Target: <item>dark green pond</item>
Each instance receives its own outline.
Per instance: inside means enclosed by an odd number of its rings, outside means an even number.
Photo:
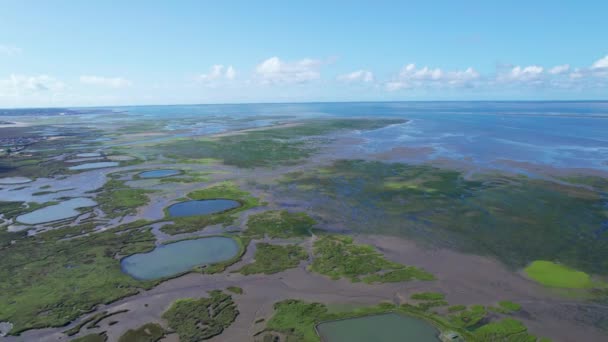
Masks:
[[[195,266],[220,262],[228,260],[236,256],[239,251],[238,243],[234,239],[226,237],[210,237],[192,240],[186,240],[160,246],[147,253],[134,254],[121,260],[121,270],[134,278],[142,280],[151,280],[167,277],[191,270]]]
[[[329,322],[318,324],[317,329],[323,342],[392,342],[440,342],[439,337],[439,332],[436,328],[424,321],[403,315],[392,313],[387,314],[375,315],[349,319]]]
[[[236,208],[241,204],[237,201],[226,199],[212,199],[210,200],[194,200],[177,203],[168,207],[168,212],[171,217],[182,217],[204,215],[212,214]]]

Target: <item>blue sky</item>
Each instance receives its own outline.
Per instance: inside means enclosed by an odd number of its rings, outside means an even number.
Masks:
[[[0,107],[121,105],[134,104],[333,101],[436,100],[608,99],[608,2],[602,1],[237,1],[56,1],[1,0],[0,9]]]

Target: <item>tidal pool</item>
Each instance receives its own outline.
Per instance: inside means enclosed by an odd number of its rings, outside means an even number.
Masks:
[[[206,215],[221,212],[239,207],[241,205],[238,201],[226,199],[212,199],[208,200],[193,200],[174,204],[168,207],[168,212],[171,217],[181,217],[202,215]]]
[[[160,170],[154,170],[142,172],[139,175],[139,177],[144,178],[160,178],[172,176],[181,174],[181,170],[167,169],[162,169]]]
[[[338,342],[342,341],[357,342],[366,342],[370,341],[379,342],[401,342],[405,341],[428,342],[440,342],[439,337],[439,332],[436,328],[422,320],[394,313],[375,315],[322,323],[317,326],[317,330],[323,342]]]
[[[150,252],[146,253],[135,254],[122,259],[121,264],[122,271],[136,279],[143,280],[152,280],[175,275],[190,270],[197,265],[211,264],[228,260],[236,256],[239,251],[239,245],[234,239],[226,237],[209,237],[193,240],[186,240],[160,246]]]
[[[98,203],[89,198],[81,197],[79,198],[75,198],[53,205],[46,207],[21,215],[16,218],[16,221],[26,224],[38,224],[60,220],[76,216],[81,213],[75,209],[94,206]]]
[[[87,152],[85,153],[80,153],[76,154],[76,157],[82,158],[93,157],[101,157],[101,154],[96,152]]]
[[[120,164],[117,162],[95,162],[93,163],[87,163],[75,166],[69,167],[69,170],[82,170],[93,169],[111,167],[117,166]]]
[[[21,184],[32,182],[32,179],[25,177],[20,177],[16,176],[18,177],[8,177],[0,178],[0,184],[4,185]]]

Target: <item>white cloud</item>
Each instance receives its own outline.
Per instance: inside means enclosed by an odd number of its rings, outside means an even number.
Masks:
[[[1,45],[0,43],[0,55],[9,56],[9,57],[12,56],[19,55],[22,51],[22,49],[14,46],[6,45]]]
[[[24,75],[14,75],[14,74],[5,79],[0,79],[0,97],[11,97],[32,94],[50,92],[57,92],[62,90],[65,88],[65,84],[47,75],[28,76]]]
[[[516,66],[511,69],[506,73],[498,74],[498,81],[509,82],[527,82],[539,80],[543,74],[544,68],[540,66],[534,65],[524,67]]]
[[[236,70],[231,66],[227,67],[221,64],[216,64],[211,67],[208,73],[204,74],[200,74],[197,78],[198,81],[205,83],[211,83],[215,81],[219,81],[224,79],[227,80],[233,80],[236,76]]]
[[[227,79],[232,80],[236,77],[236,73],[235,69],[231,66],[229,66],[226,71],[225,76]]]
[[[131,86],[132,82],[126,79],[119,77],[105,77],[88,75],[80,76],[80,82],[84,84],[114,88],[122,88]]]
[[[372,72],[371,71],[363,70],[359,70],[336,77],[338,80],[346,82],[360,82],[369,83],[374,81],[374,76]]]
[[[570,69],[570,65],[568,64],[564,64],[562,65],[558,65],[548,70],[549,73],[553,75],[559,75],[567,73]]]
[[[272,57],[257,65],[255,72],[260,79],[262,83],[304,83],[310,81],[316,80],[320,78],[320,74],[319,70],[323,62],[319,60],[311,59],[304,59],[292,62],[286,62],[281,60],[277,57]]]
[[[606,55],[606,56],[600,59],[593,63],[591,69],[608,69],[608,55]]]
[[[395,79],[390,81],[385,84],[387,90],[392,91],[407,88],[414,88],[434,86],[435,87],[451,87],[470,86],[476,81],[480,79],[480,74],[471,67],[464,70],[449,71],[445,71],[439,68],[430,68],[426,66],[422,68],[417,68],[415,64],[408,64],[402,68],[398,75]]]

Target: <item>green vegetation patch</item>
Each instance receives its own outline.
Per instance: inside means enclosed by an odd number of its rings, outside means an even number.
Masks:
[[[251,215],[248,220],[247,225],[247,230],[243,233],[254,238],[262,238],[266,236],[272,238],[285,238],[305,236],[311,236],[311,232],[313,227],[317,222],[305,213],[291,213],[285,210],[276,210],[274,211],[267,211],[257,214]]]
[[[515,312],[521,310],[521,305],[517,303],[510,301],[500,301],[498,304],[503,313],[508,313]]]
[[[348,236],[334,235],[320,235],[314,243],[313,249],[314,257],[310,269],[315,272],[329,276],[333,279],[337,279],[345,277],[354,282],[361,280],[368,283],[383,282],[398,282],[416,279],[421,280],[435,280],[432,275],[421,269],[412,266],[408,266],[393,262],[385,259],[383,255],[375,250],[372,246],[354,243],[352,238]]]
[[[108,338],[105,332],[101,332],[103,333],[98,333],[90,334],[71,340],[71,342],[103,342],[107,341]]]
[[[420,293],[416,293],[411,295],[410,298],[416,300],[432,301],[433,300],[441,300],[445,299],[445,295],[441,293],[431,292],[424,292]]]
[[[227,287],[226,290],[232,293],[241,295],[242,294],[244,293],[243,289],[241,287],[233,286],[229,286],[231,287]]]
[[[282,185],[274,189],[278,196],[297,199],[311,204],[315,214],[348,224],[349,229],[358,232],[404,236],[435,245],[447,246],[469,253],[494,256],[514,269],[522,268],[535,260],[553,260],[590,274],[608,275],[608,231],[602,228],[608,217],[602,193],[591,189],[541,179],[495,174],[476,175],[474,179],[466,178],[461,172],[428,166],[353,160],[341,160],[323,168],[286,174],[280,181]]]
[[[288,245],[284,246],[265,243],[259,243],[256,245],[255,260],[253,263],[246,265],[238,271],[244,275],[264,273],[265,274],[272,274],[280,272],[290,268],[294,268],[298,266],[301,261],[306,259],[308,256],[307,252],[301,247],[297,245]]]
[[[466,306],[464,305],[453,305],[448,307],[448,312],[451,313],[462,311],[466,309]]]
[[[568,267],[564,265],[548,261],[537,260],[533,262],[527,267],[524,270],[527,276],[539,283],[548,287],[571,288],[577,289],[594,287],[589,274]]]
[[[136,213],[136,209],[149,203],[149,199],[147,194],[153,192],[149,190],[128,187],[123,180],[110,179],[102,188],[100,193],[96,196],[96,200],[105,214],[111,218],[119,217]]]
[[[464,329],[464,328],[468,329],[477,325],[486,317],[487,311],[485,307],[481,305],[473,305],[466,309],[467,310],[462,310],[449,316],[449,320],[451,324],[459,328]]]
[[[163,318],[167,320],[170,328],[178,334],[181,342],[194,342],[209,339],[222,333],[224,329],[231,325],[239,314],[236,305],[233,301],[231,296],[219,291],[211,291],[208,298],[192,299],[180,299],[174,302],[170,309],[163,314]]]
[[[221,160],[225,164],[243,168],[264,167],[270,167],[294,164],[310,156],[315,151],[315,147],[310,143],[311,139],[306,140],[301,138],[322,136],[339,130],[370,129],[380,128],[391,124],[405,122],[401,120],[394,120],[376,119],[372,120],[360,119],[331,119],[327,120],[310,120],[299,123],[295,126],[269,128],[227,135],[211,139],[181,139],[157,146],[164,155],[180,160],[185,159],[196,159],[209,158]]]
[[[0,249],[0,258],[3,266],[0,270],[0,321],[8,321],[14,324],[11,334],[17,334],[27,329],[62,326],[90,311],[98,304],[109,303],[126,296],[135,294],[142,288],[151,288],[156,282],[144,282],[135,280],[121,271],[119,260],[115,257],[150,251],[154,248],[155,238],[149,230],[140,228],[145,222],[139,222],[98,233],[65,240],[59,240],[67,236],[77,236],[95,225],[89,224],[59,229],[21,239]]]
[[[476,341],[492,341],[535,342],[537,341],[537,337],[528,333],[525,325],[520,321],[510,318],[506,318],[499,321],[490,323],[482,326],[474,331],[474,337]]]
[[[126,332],[119,338],[118,342],[155,342],[160,340],[165,334],[165,330],[159,324],[153,323],[148,323],[136,329],[131,329]]]

